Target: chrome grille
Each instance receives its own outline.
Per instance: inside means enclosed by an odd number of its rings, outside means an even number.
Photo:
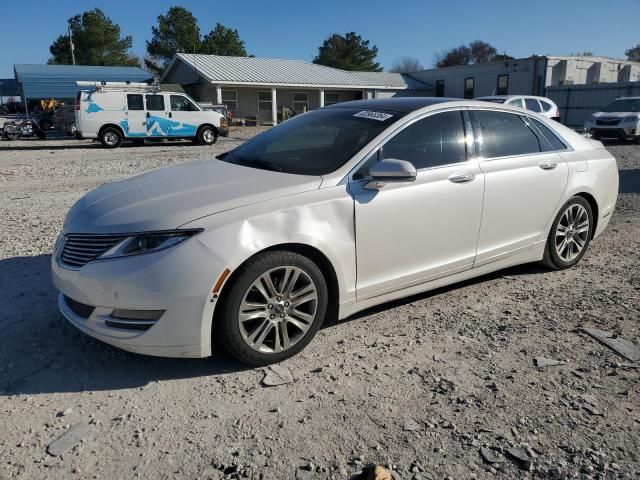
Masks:
[[[621,119],[617,118],[599,118],[601,119],[596,119],[596,125],[607,126],[614,126],[619,124]]]
[[[129,236],[125,235],[97,235],[75,234],[70,234],[65,236],[64,244],[60,256],[61,263],[74,268],[79,268],[94,260],[101,255]]]

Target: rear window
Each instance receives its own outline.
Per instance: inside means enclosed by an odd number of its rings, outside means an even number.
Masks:
[[[532,111],[536,112],[540,112],[542,111],[540,105],[536,99],[527,98],[525,101],[526,109]]]
[[[147,110],[152,111],[160,111],[164,110],[164,95],[146,95],[146,104]]]
[[[553,107],[553,105],[548,102],[544,101],[545,100],[540,100],[540,103],[544,112],[546,112],[550,111]]]
[[[535,126],[543,136],[543,151],[554,151],[565,150],[568,148],[563,141],[559,139],[557,135],[548,127],[541,122],[535,119],[529,119]]]

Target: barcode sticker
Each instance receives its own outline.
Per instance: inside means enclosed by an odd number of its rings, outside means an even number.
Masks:
[[[373,111],[362,111],[355,114],[354,113],[354,117],[365,118],[380,121],[384,121],[394,116],[392,114],[385,113]]]

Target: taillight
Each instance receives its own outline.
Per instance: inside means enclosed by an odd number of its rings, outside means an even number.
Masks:
[[[556,107],[555,116],[555,117],[559,118],[560,116],[560,111],[558,107]]]
[[[78,91],[76,96],[76,100],[75,107],[76,111],[79,111],[80,109],[80,105],[81,93],[82,92]]]

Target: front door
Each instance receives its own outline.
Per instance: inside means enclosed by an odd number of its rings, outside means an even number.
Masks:
[[[551,144],[528,117],[514,113],[484,110],[471,112],[479,128],[480,147],[482,154],[480,165],[485,177],[485,189],[482,225],[478,242],[476,266],[478,266],[529,250],[537,243],[546,241],[545,234],[547,225],[551,222],[565,191],[568,175],[568,167],[556,151],[558,147]]]
[[[168,133],[170,136],[187,137],[195,137],[200,122],[200,118],[204,112],[199,109],[193,102],[184,95],[174,94],[169,94],[169,106],[170,104]]]
[[[474,261],[482,209],[484,180],[476,160],[468,152],[462,111],[454,110],[430,115],[412,123],[386,142],[369,163],[381,158],[393,158],[410,161],[418,171],[416,181],[409,183],[390,183],[374,191],[365,189],[366,180],[352,180],[349,186],[355,205],[356,244],[357,252],[357,297],[359,301],[470,269]],[[366,176],[366,170],[355,177]]]

